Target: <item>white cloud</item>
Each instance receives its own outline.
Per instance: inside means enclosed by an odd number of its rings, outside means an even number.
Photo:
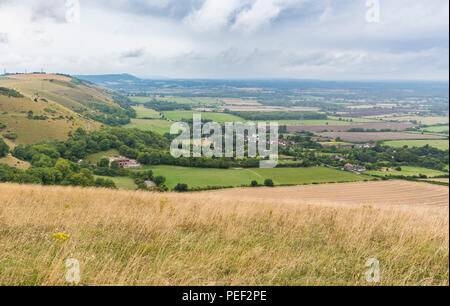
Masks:
[[[140,76],[163,75],[174,77],[283,77],[340,79],[359,78],[429,78],[448,79],[449,62],[448,13],[449,2],[445,0],[409,0],[381,1],[380,24],[368,24],[365,20],[365,0],[238,0],[102,0],[94,1],[80,0],[81,23],[64,23],[64,0],[0,0],[0,68],[5,67],[10,71],[39,70],[42,65],[47,71],[78,74],[97,73],[130,72]]]
[[[236,13],[236,11],[246,4],[247,0],[229,0],[225,1],[217,0],[206,0],[203,4],[201,8],[193,12],[185,18],[185,22],[192,27],[197,30],[202,31],[214,31],[219,30],[230,24],[231,22],[232,15]]]

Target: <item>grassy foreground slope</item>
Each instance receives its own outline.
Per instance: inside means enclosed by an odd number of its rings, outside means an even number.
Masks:
[[[366,282],[366,261],[376,257],[380,262],[380,285],[449,285],[449,256],[448,207],[436,211],[422,206],[407,209],[336,206],[316,206],[297,203],[261,202],[254,200],[227,200],[222,197],[202,194],[167,194],[56,187],[26,186],[0,184],[0,219],[2,225],[0,229],[0,285],[69,285],[66,281],[66,260],[75,258],[80,264],[80,285],[373,285]],[[64,242],[53,237],[55,233],[70,234],[70,238]]]

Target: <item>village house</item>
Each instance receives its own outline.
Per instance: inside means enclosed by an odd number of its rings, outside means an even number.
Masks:
[[[345,158],[340,155],[333,155],[332,158],[333,159],[341,161],[341,162],[345,162],[346,160]]]
[[[366,171],[366,168],[363,166],[357,165],[353,165],[349,163],[348,163],[344,166],[345,170],[349,171],[362,172]]]
[[[145,183],[147,188],[152,188],[157,187],[156,183],[152,181],[148,180],[143,183]]]
[[[135,160],[120,156],[121,157],[111,157],[109,158],[109,162],[110,166],[113,162],[116,162],[120,167],[125,168],[140,168],[143,166],[140,164]]]

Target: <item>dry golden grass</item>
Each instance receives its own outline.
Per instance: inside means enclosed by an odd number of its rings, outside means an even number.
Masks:
[[[57,80],[69,82],[71,81],[71,78],[67,76],[62,75],[48,74],[19,74],[15,75],[11,75],[5,76],[8,78],[22,80]]]
[[[169,194],[56,187],[26,186],[0,184],[0,285],[68,285],[65,279],[66,259],[75,258],[81,263],[81,285],[371,285],[365,281],[366,261],[370,258],[377,258],[381,265],[381,285],[449,285],[449,236],[448,207],[412,207],[408,210],[395,207],[382,207],[338,205],[311,205],[299,202],[272,202],[247,199],[228,199],[210,193],[188,194]],[[59,239],[52,236],[57,233],[70,234],[70,238]]]

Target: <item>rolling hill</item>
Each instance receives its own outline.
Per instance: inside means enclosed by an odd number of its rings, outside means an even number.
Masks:
[[[17,144],[30,144],[45,140],[63,140],[67,138],[68,133],[81,127],[87,130],[97,129],[103,124],[115,126],[129,122],[130,118],[135,116],[135,112],[126,102],[125,98],[108,89],[65,75],[39,74],[19,74],[4,76],[0,79],[0,103],[0,134],[13,146]]]

